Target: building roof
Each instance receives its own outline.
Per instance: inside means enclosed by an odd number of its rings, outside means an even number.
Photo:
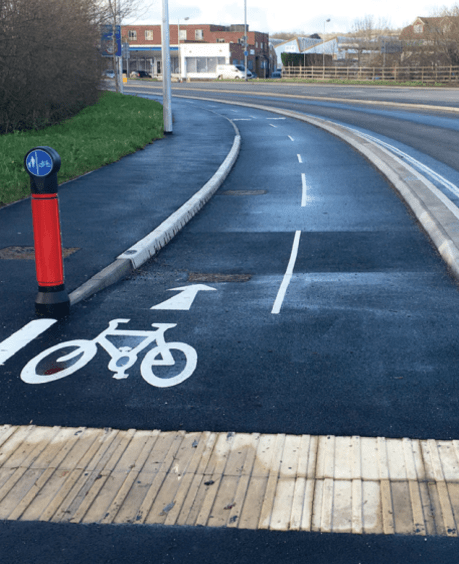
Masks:
[[[399,38],[402,40],[418,40],[429,39],[435,31],[442,28],[450,20],[459,20],[459,17],[449,16],[443,16],[441,17],[417,17],[412,24],[404,28],[401,32]],[[420,26],[416,31],[415,30],[415,26]]]

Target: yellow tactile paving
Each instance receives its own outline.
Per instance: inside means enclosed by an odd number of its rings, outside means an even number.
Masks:
[[[457,536],[457,521],[459,517],[459,441],[397,439],[354,437],[196,432],[174,432],[2,425],[0,429],[0,519],[84,523],[131,523],[353,533],[439,535]]]

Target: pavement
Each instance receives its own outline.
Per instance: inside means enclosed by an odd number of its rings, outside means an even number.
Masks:
[[[200,433],[129,430],[23,426],[0,422],[0,519],[11,521],[47,521],[52,523],[151,524],[322,532],[458,536],[459,510],[459,441],[450,441],[321,436],[268,435],[205,431]],[[153,256],[198,211],[224,181],[239,153],[241,141],[236,125],[217,113],[177,103],[174,109],[174,133],[117,162],[61,186],[59,192],[64,249],[69,249],[64,265],[72,306],[121,279]],[[36,293],[30,202],[26,200],[0,209],[0,290],[7,298],[0,305],[0,366],[5,365],[32,335],[46,330],[54,320],[34,320],[34,301]],[[455,276],[459,277],[459,211],[436,188],[402,160],[343,126],[271,107],[271,112],[312,123],[349,143],[382,172],[412,210]]]

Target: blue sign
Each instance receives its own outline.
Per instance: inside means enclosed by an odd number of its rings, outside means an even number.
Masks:
[[[248,56],[248,51],[244,51],[244,56]]]
[[[53,167],[53,161],[51,157],[48,153],[41,149],[37,149],[30,152],[27,157],[26,164],[27,169],[29,173],[35,176],[43,177],[50,173]]]
[[[102,28],[101,40],[102,54],[104,56],[113,56],[114,53],[117,56],[121,56],[122,51],[121,48],[121,26],[115,26],[115,34],[113,31],[113,26],[109,25],[103,25]],[[113,40],[113,35],[115,35],[115,46]]]

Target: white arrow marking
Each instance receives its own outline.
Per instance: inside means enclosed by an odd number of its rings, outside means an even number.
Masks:
[[[4,341],[0,343],[0,366],[2,365],[10,358],[46,330],[52,325],[58,321],[54,319],[43,319],[39,320],[33,320],[27,324]]]
[[[196,296],[199,291],[214,291],[217,289],[201,284],[191,285],[191,286],[169,289],[169,291],[179,291],[181,293],[155,306],[151,307],[151,309],[171,310],[189,310]]]

